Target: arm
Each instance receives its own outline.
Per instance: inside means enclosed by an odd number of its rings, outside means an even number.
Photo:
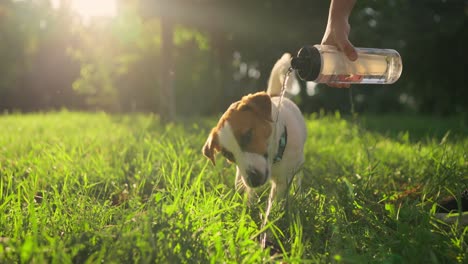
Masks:
[[[348,22],[349,17],[356,1],[357,0],[331,0],[328,21],[326,29],[324,36],[322,40],[322,44],[331,45],[338,47],[338,49],[342,50],[345,54],[351,61],[355,61],[357,58],[357,54],[355,50],[353,45],[349,41],[348,37],[350,30],[350,26]]]

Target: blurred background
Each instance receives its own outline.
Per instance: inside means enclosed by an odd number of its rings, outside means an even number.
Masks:
[[[265,89],[272,66],[284,52],[296,53],[304,44],[319,44],[324,32],[328,14],[329,1],[296,0],[236,0],[0,0],[0,110],[4,112],[18,111],[22,112],[55,110],[65,108],[73,110],[102,110],[112,112],[151,112],[160,113],[167,117],[217,114],[243,95]],[[464,0],[358,0],[350,19],[351,29],[350,40],[357,47],[390,48],[399,51],[403,60],[403,72],[399,81],[392,85],[353,85],[353,99],[356,111],[376,113],[413,113],[443,116],[452,115],[466,115],[468,108],[468,51],[468,34],[467,29],[468,1]],[[349,90],[332,88],[311,83],[302,83],[295,99],[304,112],[328,111],[350,112]]]

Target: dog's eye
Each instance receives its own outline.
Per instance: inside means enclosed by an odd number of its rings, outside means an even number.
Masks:
[[[251,129],[249,129],[246,133],[242,134],[240,140],[240,145],[243,150],[247,145],[249,145],[252,139],[253,134],[253,130]]]
[[[228,151],[227,150],[223,148],[221,151],[221,154],[229,161],[233,163],[235,163],[235,159],[233,153]]]

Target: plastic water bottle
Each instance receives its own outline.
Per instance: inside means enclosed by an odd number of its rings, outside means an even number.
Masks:
[[[316,45],[312,46],[305,46],[300,49],[296,57],[292,57],[291,66],[297,73],[300,78],[305,81],[312,81],[318,83],[379,84],[392,84],[398,80],[402,72],[402,61],[398,52],[392,49],[356,48],[358,56],[357,61],[350,61],[343,52],[339,51],[336,47],[327,45]]]

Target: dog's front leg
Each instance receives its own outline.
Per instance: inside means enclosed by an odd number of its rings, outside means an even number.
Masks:
[[[296,188],[294,189],[295,193],[301,192],[302,184],[302,180],[304,176],[304,173],[302,169],[301,169],[295,174],[297,175],[293,176],[295,179]],[[291,181],[290,186],[292,183]]]

